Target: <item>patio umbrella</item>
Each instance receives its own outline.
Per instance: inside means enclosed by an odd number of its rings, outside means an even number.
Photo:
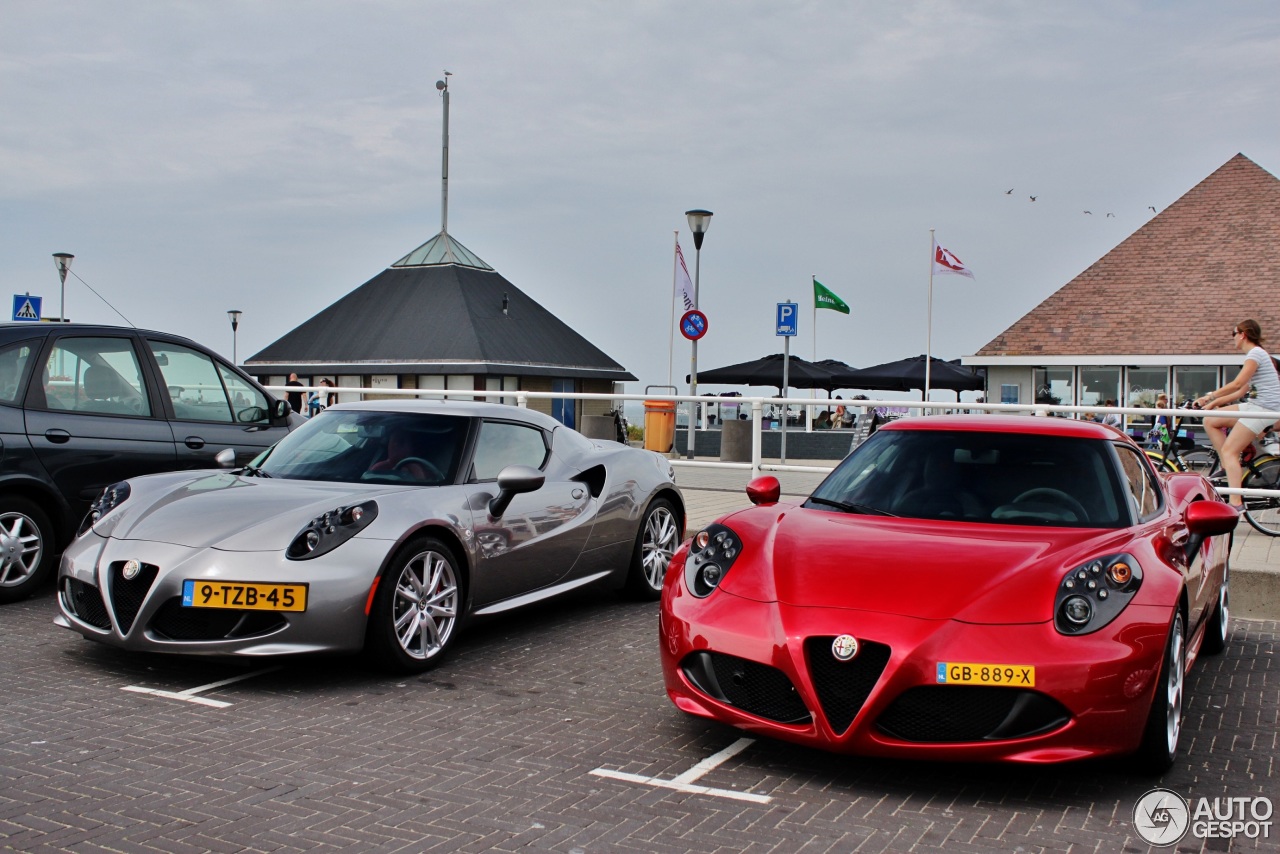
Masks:
[[[698,372],[698,383],[756,386],[770,386],[781,389],[783,384],[784,354],[772,354],[752,361]],[[828,388],[832,382],[832,374],[823,367],[793,355],[790,359],[788,373],[788,387],[804,389]],[[690,381],[687,374],[685,380]]]
[[[881,390],[906,391],[923,389],[925,378],[925,356],[922,355],[848,372],[839,377],[846,384],[842,387]],[[985,386],[985,376],[955,363],[934,357],[931,361],[929,382],[932,389],[945,389],[958,392],[965,390],[982,390]]]
[[[855,387],[845,381],[845,377],[854,373],[859,370],[838,359],[822,359],[815,363],[832,374],[832,383],[826,387],[829,393],[837,389]]]

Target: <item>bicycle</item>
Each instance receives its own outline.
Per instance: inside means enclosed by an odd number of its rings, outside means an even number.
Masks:
[[[1218,453],[1214,447],[1197,445],[1186,451],[1182,450],[1178,441],[1179,422],[1175,422],[1173,430],[1154,428],[1148,436],[1148,442],[1155,446],[1143,449],[1158,470],[1168,472],[1190,471],[1202,474],[1216,486],[1226,486],[1226,480],[1220,469]],[[1276,440],[1269,431],[1248,449],[1254,452],[1241,461],[1244,467],[1241,487],[1246,489],[1280,490],[1280,456],[1273,452]],[[1280,536],[1280,496],[1243,496],[1243,515],[1250,525],[1261,533],[1274,537]],[[1186,403],[1182,408],[1191,408]]]
[[[607,415],[613,416],[615,428],[615,440],[624,445],[629,445],[629,434],[628,436],[629,425],[626,419],[621,406],[616,409],[608,411]]]

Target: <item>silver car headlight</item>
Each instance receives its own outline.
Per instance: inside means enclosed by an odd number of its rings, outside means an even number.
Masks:
[[[369,501],[359,504],[336,508],[312,519],[295,537],[286,550],[287,558],[293,560],[306,560],[321,556],[335,549],[372,523],[378,514],[378,507],[375,501]]]
[[[1057,590],[1054,611],[1055,626],[1060,633],[1067,635],[1081,635],[1099,630],[1114,620],[1133,598],[1142,583],[1142,571],[1137,561],[1130,554],[1117,554],[1098,558],[1077,566],[1064,576]]]
[[[92,503],[89,511],[83,520],[77,532],[77,536],[81,536],[88,532],[98,520],[109,513],[128,499],[131,493],[130,485],[126,482],[120,482],[108,486]]]

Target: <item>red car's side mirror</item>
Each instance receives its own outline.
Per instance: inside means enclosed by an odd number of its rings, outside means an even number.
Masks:
[[[1229,533],[1234,530],[1240,517],[1239,511],[1230,505],[1219,501],[1203,500],[1193,502],[1186,508],[1184,520],[1191,535],[1212,536]]]
[[[762,476],[750,481],[746,487],[746,494],[753,505],[777,503],[780,497],[781,489],[778,479],[772,476]]]

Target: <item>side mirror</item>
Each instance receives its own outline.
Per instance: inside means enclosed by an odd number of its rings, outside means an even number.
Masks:
[[[1193,501],[1186,509],[1184,519],[1190,534],[1201,537],[1227,534],[1234,530],[1240,518],[1240,512],[1225,502],[1209,500]]]
[[[274,400],[271,406],[272,417],[278,419],[285,418],[293,411],[287,400]]]
[[[781,491],[780,483],[776,477],[766,475],[757,478],[749,482],[746,488],[746,495],[753,505],[778,503]]]
[[[217,453],[214,458],[216,464],[221,468],[227,469],[234,468],[236,460],[234,448],[225,448]]]
[[[540,471],[529,466],[511,465],[500,470],[497,480],[499,494],[489,502],[488,511],[493,518],[500,518],[516,495],[535,491],[543,486],[546,476]]]

